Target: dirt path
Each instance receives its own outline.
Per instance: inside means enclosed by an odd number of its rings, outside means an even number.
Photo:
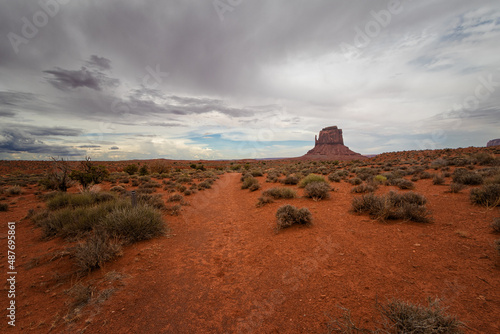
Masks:
[[[104,269],[109,271],[116,270],[129,275],[124,281],[124,286],[104,304],[97,315],[85,324],[85,333],[113,332],[118,333],[326,333],[328,317],[341,315],[338,304],[350,308],[354,317],[362,319],[369,328],[375,314],[374,301],[392,297],[423,304],[428,296],[443,298],[446,305],[470,326],[484,333],[500,331],[498,320],[484,318],[488,314],[499,314],[498,274],[492,259],[494,255],[489,243],[488,227],[481,222],[492,218],[495,213],[467,204],[466,194],[441,196],[442,190],[425,181],[419,181],[419,188],[428,196],[430,209],[442,210],[435,214],[436,223],[429,225],[407,223],[383,224],[348,212],[353,195],[348,183],[334,184],[337,189],[328,200],[317,202],[303,198],[277,201],[262,208],[255,207],[260,191],[251,193],[240,189],[239,174],[225,174],[209,189],[187,198],[192,205],[185,207],[179,217],[167,217],[172,235],[136,245],[126,251],[123,258]],[[291,228],[276,234],[274,215],[278,207],[288,202],[299,207],[309,207],[314,219],[312,228]],[[465,239],[456,234],[459,229],[469,231],[470,237]],[[276,186],[259,177],[263,189]]]

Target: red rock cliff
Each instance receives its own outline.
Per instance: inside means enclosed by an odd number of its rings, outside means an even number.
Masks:
[[[320,131],[319,136],[315,136],[315,147],[309,151],[302,158],[319,159],[346,160],[366,159],[367,158],[358,153],[351,151],[348,147],[344,145],[342,130],[335,126],[325,128]]]

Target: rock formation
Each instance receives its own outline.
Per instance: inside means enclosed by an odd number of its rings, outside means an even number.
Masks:
[[[315,136],[315,147],[309,151],[302,158],[315,159],[342,160],[348,160],[365,159],[367,158],[358,153],[351,151],[348,147],[344,145],[342,130],[337,128],[337,126],[325,127],[320,131],[319,136]]]
[[[488,147],[495,146],[499,146],[500,144],[500,137],[499,139],[495,139],[488,141],[487,145],[485,146]]]

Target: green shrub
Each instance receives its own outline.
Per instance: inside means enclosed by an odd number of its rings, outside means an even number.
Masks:
[[[473,203],[490,207],[495,207],[500,205],[500,184],[488,184],[490,185],[485,185],[479,188],[471,189],[470,194],[470,198]]]
[[[373,179],[374,182],[380,184],[385,184],[387,181],[387,177],[386,177],[382,175],[376,175]]]
[[[147,165],[145,164],[143,164],[139,169],[139,175],[144,176],[148,175],[149,174],[149,170]]]
[[[153,195],[149,194],[138,194],[137,199],[138,203],[142,203],[141,204],[150,206],[154,208],[162,210],[165,209],[165,204],[162,198],[162,195],[158,194]]]
[[[262,195],[264,196],[271,197],[275,199],[279,199],[283,198],[284,199],[288,199],[295,198],[297,195],[296,191],[292,189],[283,187],[275,187],[264,191]]]
[[[254,177],[263,176],[263,174],[262,170],[258,169],[252,169],[251,171],[250,169],[250,174]]]
[[[137,242],[142,240],[146,240],[164,234],[166,229],[160,213],[152,207],[145,205],[138,205],[135,207],[127,207],[117,208],[102,218],[99,225],[107,232],[110,237],[115,237],[123,240],[129,243]]]
[[[323,182],[313,182],[307,184],[304,190],[304,194],[306,198],[311,198],[315,201],[317,201],[328,198],[329,197],[329,193],[331,189],[329,185]]]
[[[70,194],[63,192],[56,193],[56,194],[47,200],[47,208],[53,211],[61,208],[70,207],[76,208],[77,207],[87,206],[91,206],[95,204],[114,200],[117,198],[112,194],[104,192],[90,192],[86,191],[81,193],[75,194]]]
[[[277,223],[277,228],[278,230],[295,225],[310,225],[312,221],[312,216],[310,212],[307,208],[303,208],[299,209],[291,205],[287,204],[278,209],[276,213]]]
[[[121,252],[121,246],[117,243],[111,241],[105,233],[99,232],[94,232],[84,243],[80,243],[76,248],[74,252],[74,256],[78,265],[82,271],[91,271],[95,269],[101,268],[103,264],[117,257]]]
[[[84,161],[81,162],[81,170],[73,170],[69,175],[70,179],[77,181],[81,184],[83,188],[87,188],[92,185],[101,183],[104,179],[108,177],[109,173],[105,166],[100,165],[98,166],[92,163],[88,156]]]
[[[304,188],[306,186],[310,183],[315,182],[321,182],[325,183],[327,182],[323,176],[314,174],[310,174],[304,178],[300,181],[299,186],[300,188]]]
[[[125,172],[130,175],[133,175],[138,172],[139,168],[136,164],[131,164],[127,166],[122,170]]]

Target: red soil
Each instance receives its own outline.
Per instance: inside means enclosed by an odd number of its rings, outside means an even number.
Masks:
[[[170,235],[133,245],[125,249],[123,256],[83,279],[76,278],[73,261],[66,256],[54,257],[54,252],[64,250],[67,244],[59,239],[40,241],[40,231],[27,219],[22,219],[28,211],[42,204],[33,194],[34,188],[17,198],[9,211],[0,213],[0,271],[7,272],[7,221],[16,221],[17,264],[16,328],[8,327],[4,310],[0,328],[0,332],[37,333],[55,332],[120,333],[326,333],[329,317],[339,317],[342,313],[338,305],[350,308],[355,319],[362,319],[361,325],[372,329],[377,315],[374,304],[392,297],[424,305],[428,296],[441,298],[449,313],[454,314],[469,327],[465,332],[500,333],[500,293],[499,256],[492,245],[497,236],[491,233],[490,223],[500,211],[470,204],[467,190],[457,194],[444,193],[449,187],[432,185],[431,180],[418,180],[415,191],[426,196],[435,221],[432,225],[403,222],[382,223],[349,212],[352,199],[351,185],[345,182],[332,184],[336,189],[329,199],[317,202],[304,198],[277,201],[261,208],[254,207],[261,191],[240,190],[240,174],[224,174],[210,189],[185,198],[190,202],[177,217],[164,216],[170,228]],[[68,311],[66,290],[79,281],[96,286],[99,291],[114,286],[115,293],[101,304],[89,304],[72,322],[62,320]],[[313,216],[313,225],[309,227],[294,227],[275,233],[275,210],[285,203],[309,208]],[[4,280],[0,303],[5,311],[8,286]],[[35,257],[41,257],[38,265],[28,270],[27,265]],[[259,177],[263,190],[275,186]],[[106,273],[123,273],[123,278],[113,280]],[[378,192],[385,192],[396,188],[383,186]]]

